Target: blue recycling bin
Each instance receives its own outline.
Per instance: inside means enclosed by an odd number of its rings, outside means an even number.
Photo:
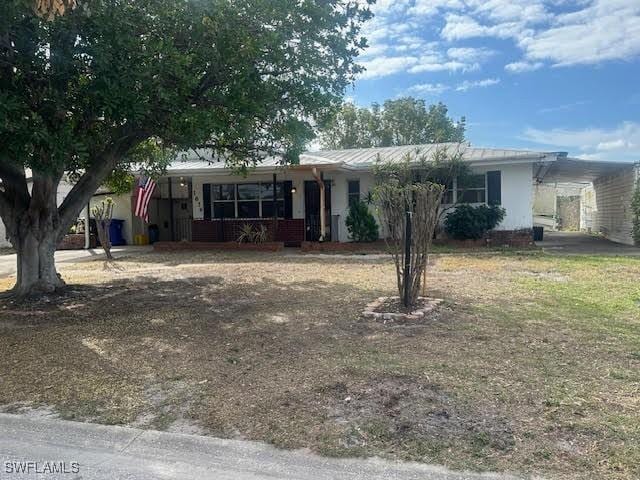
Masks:
[[[126,245],[126,241],[123,235],[123,228],[124,220],[118,219],[112,219],[111,222],[109,231],[110,233],[110,238],[112,246]]]

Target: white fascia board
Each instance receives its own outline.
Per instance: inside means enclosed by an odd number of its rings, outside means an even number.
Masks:
[[[261,174],[276,173],[282,173],[285,171],[295,172],[296,171],[304,171],[315,167],[322,171],[339,170],[341,166],[339,163],[323,164],[285,165],[287,166],[258,166],[248,170],[247,177],[255,173]],[[239,175],[229,168],[200,168],[198,169],[170,170],[164,176],[220,176]],[[295,167],[306,167],[303,169],[298,169]]]

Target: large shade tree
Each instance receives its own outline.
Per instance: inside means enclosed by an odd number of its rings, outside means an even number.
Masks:
[[[450,142],[459,143],[464,141],[465,125],[465,117],[455,121],[449,116],[447,107],[442,103],[427,106],[424,100],[411,97],[386,100],[382,106],[374,103],[371,108],[359,107],[351,103],[346,103],[323,125],[321,139],[323,147],[335,149],[381,147]]]
[[[18,278],[13,293],[20,295],[59,289],[64,283],[56,272],[53,253],[57,245],[97,187],[114,173],[142,163],[144,168],[157,168],[167,157],[166,152],[196,147],[210,148],[235,166],[243,167],[277,151],[290,159],[312,135],[312,128],[339,105],[342,93],[359,69],[352,61],[364,44],[358,30],[370,14],[365,2],[350,0],[103,0],[64,1],[69,8],[52,16],[37,10],[43,1],[5,0],[0,21],[0,215],[7,228],[8,238],[18,253]],[[64,175],[76,179],[76,184],[60,206],[56,204],[56,190]]]

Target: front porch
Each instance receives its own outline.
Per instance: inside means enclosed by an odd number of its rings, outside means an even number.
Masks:
[[[151,242],[237,242],[243,227],[248,224],[255,228],[265,227],[269,242],[281,242],[286,246],[299,246],[306,241],[345,241],[339,236],[342,210],[333,215],[332,187],[336,184],[336,177],[325,179],[325,171],[315,167],[291,166],[266,168],[259,167],[247,177],[228,172],[214,173],[210,170],[189,172],[187,167],[170,169],[168,176],[160,179],[149,207],[149,225],[143,225],[137,218],[132,219],[137,233],[148,234]]]

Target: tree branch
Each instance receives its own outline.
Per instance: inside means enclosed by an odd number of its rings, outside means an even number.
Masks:
[[[139,131],[122,137],[107,150],[96,157],[68,194],[58,209],[60,221],[60,227],[58,235],[61,238],[69,227],[77,217],[82,209],[96,191],[100,185],[102,185],[108,176],[116,167],[118,163],[127,152],[136,145],[149,136],[145,131]]]

